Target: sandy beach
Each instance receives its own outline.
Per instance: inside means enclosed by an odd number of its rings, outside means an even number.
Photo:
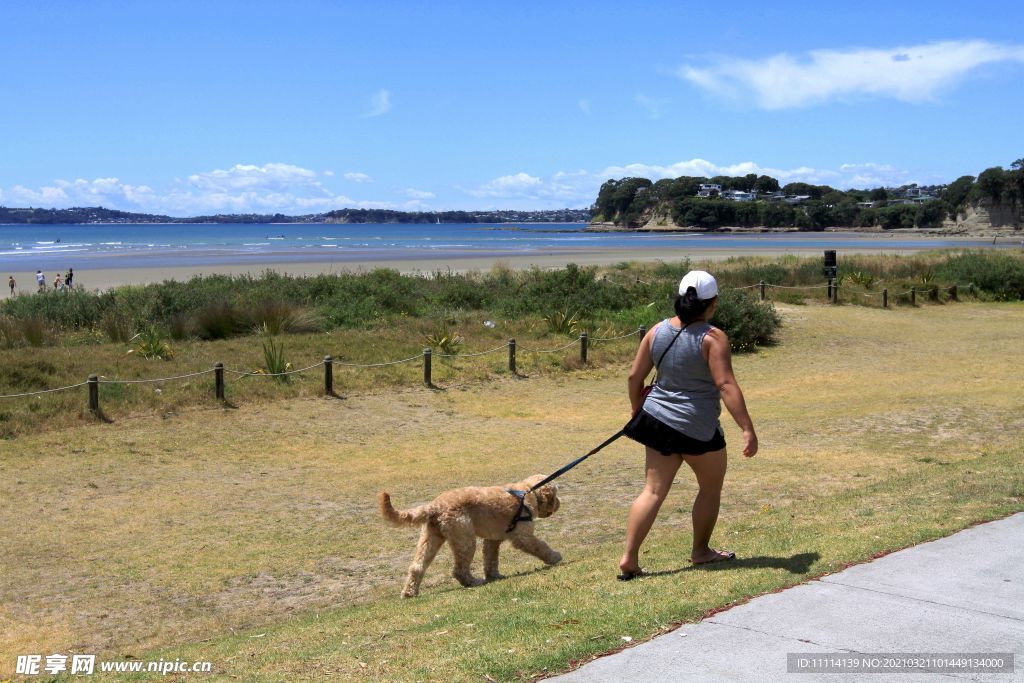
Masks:
[[[821,233],[791,233],[786,237],[807,240],[808,246],[774,246],[769,243],[759,247],[715,248],[619,248],[579,247],[518,255],[470,255],[445,256],[423,252],[412,258],[392,259],[292,261],[272,260],[255,263],[232,263],[161,267],[90,268],[87,262],[75,264],[75,285],[90,290],[103,290],[122,285],[155,283],[170,280],[186,280],[197,275],[225,274],[229,275],[250,274],[257,275],[267,270],[294,275],[309,275],[345,272],[365,272],[379,268],[394,269],[404,273],[431,273],[437,271],[465,272],[490,269],[496,265],[517,269],[561,267],[570,264],[605,266],[626,261],[678,261],[688,257],[694,261],[713,261],[739,256],[778,256],[782,255],[821,256]],[[877,247],[878,233],[855,234],[843,233],[844,238],[860,236],[874,240],[873,245],[862,247],[855,245],[838,248],[839,253],[909,253],[933,248],[934,239],[924,235],[893,234],[892,238],[903,243],[911,240],[920,246]],[[35,292],[34,271],[13,272],[21,292]],[[47,285],[51,289],[55,272],[46,271]],[[961,241],[944,235],[944,241]],[[963,242],[977,241],[970,238],[962,238]]]

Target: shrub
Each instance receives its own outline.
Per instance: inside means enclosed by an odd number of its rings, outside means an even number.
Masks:
[[[199,336],[204,339],[211,340],[228,338],[241,332],[248,326],[246,316],[234,305],[225,300],[202,307],[196,314],[195,321]]]
[[[717,309],[711,322],[727,334],[733,351],[750,351],[757,345],[766,345],[774,342],[774,335],[781,321],[771,302],[758,302],[752,295],[734,290],[721,290],[719,296]]]
[[[285,361],[284,352],[284,343],[276,344],[273,336],[268,336],[263,343],[263,351],[265,364],[265,368],[268,374],[275,375],[274,379],[281,382],[288,382],[291,376],[283,374],[290,369],[290,365]]]
[[[17,320],[7,316],[0,316],[0,348],[14,348],[21,345],[24,341]]]
[[[994,252],[966,252],[953,256],[934,267],[935,274],[943,280],[963,286],[973,283],[976,287],[996,300],[1008,301],[1013,300],[1024,300],[1024,259],[1007,253]]]
[[[133,350],[146,359],[153,359],[170,360],[174,354],[172,349],[158,329],[154,326],[148,326],[144,331],[136,335],[133,339],[137,342],[136,346]]]
[[[860,285],[869,290],[874,287],[878,280],[876,276],[870,273],[862,271],[854,271],[843,276],[840,280],[840,284],[850,283]]]
[[[52,329],[50,323],[46,318],[37,315],[20,320],[20,332],[23,339],[31,346],[36,347],[40,347],[49,342],[52,337]]]
[[[133,337],[132,331],[133,327],[133,322],[129,316],[122,311],[112,309],[105,312],[100,321],[100,326],[104,333],[111,342],[120,343],[128,343]]]
[[[464,337],[452,331],[446,323],[433,332],[429,333],[424,336],[428,344],[442,353],[450,355],[458,355],[464,342]]]
[[[578,336],[580,332],[580,323],[578,313],[569,314],[568,310],[563,310],[554,312],[544,318],[550,332],[557,334],[564,334],[572,336]]]
[[[303,333],[317,331],[320,327],[319,319],[313,312],[308,309],[280,299],[262,301],[255,304],[250,308],[247,316],[257,329],[264,334],[277,335],[288,333]]]
[[[190,315],[183,313],[174,313],[169,316],[168,321],[168,327],[171,338],[177,341],[182,341],[192,338],[196,333],[196,327],[195,322]]]

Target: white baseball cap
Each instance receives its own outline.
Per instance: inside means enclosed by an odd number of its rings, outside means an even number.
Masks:
[[[718,296],[718,290],[717,283],[714,277],[705,271],[694,270],[687,273],[682,279],[679,286],[679,294],[683,296],[689,287],[694,287],[696,291],[698,299],[703,300],[708,300]]]

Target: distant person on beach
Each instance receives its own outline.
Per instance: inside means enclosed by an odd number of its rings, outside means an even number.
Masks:
[[[619,563],[621,581],[644,575],[639,563],[639,549],[648,534],[683,462],[694,471],[699,489],[692,510],[693,538],[690,558],[694,565],[733,560],[736,553],[711,548],[710,542],[719,512],[721,491],[727,466],[726,444],[719,420],[722,401],[744,434],[742,452],[747,458],[757,454],[758,440],[741,391],[732,371],[730,344],[725,333],[707,323],[717,309],[718,290],[715,278],[705,271],[691,271],[681,280],[674,306],[676,315],[657,324],[642,340],[628,377],[628,393],[633,415],[624,433],[646,447],[646,485],[629,510],[624,554]],[[645,398],[643,391],[644,379],[656,366],[656,383]]]
[[[63,285],[63,281],[61,276],[59,272],[55,277],[53,285],[55,291],[61,289]]]
[[[65,286],[68,290],[73,288],[73,280],[74,274],[72,268],[69,268],[67,274],[65,278]]]
[[[14,297],[16,287],[16,283],[15,279],[12,274],[9,278],[9,283],[10,295]]]
[[[36,277],[39,292],[44,292],[46,289],[46,281],[45,274],[41,270],[37,270]]]

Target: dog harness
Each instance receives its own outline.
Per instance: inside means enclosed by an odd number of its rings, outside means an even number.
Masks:
[[[525,502],[525,496],[532,491],[515,490],[506,488],[505,491],[519,499],[519,506],[509,526],[506,531],[509,533],[513,531],[519,522],[533,522],[533,513],[527,506]]]
[[[583,456],[577,458],[531,487],[526,491],[517,490],[505,488],[504,490],[519,499],[519,505],[512,521],[507,529],[507,533],[512,532],[520,521],[533,522],[533,512],[526,506],[525,496],[533,492],[562,475],[619,438],[624,435],[624,430],[620,430]]]

